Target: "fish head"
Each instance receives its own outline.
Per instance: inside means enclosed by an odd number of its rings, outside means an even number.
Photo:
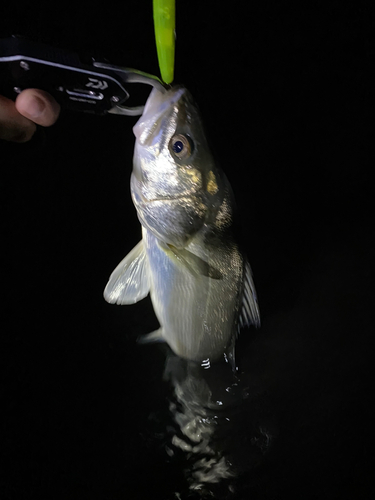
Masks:
[[[193,235],[204,223],[207,213],[216,205],[219,191],[218,178],[213,158],[207,143],[198,109],[189,91],[181,86],[176,86],[163,93],[154,88],[149,97],[142,116],[133,128],[136,138],[131,185],[132,196],[141,224],[163,241],[179,248],[186,246]]]

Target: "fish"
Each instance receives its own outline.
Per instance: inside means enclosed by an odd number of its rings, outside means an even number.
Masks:
[[[234,365],[235,342],[240,328],[252,325],[259,327],[260,317],[257,297],[249,261],[234,236],[235,204],[233,192],[225,174],[214,159],[207,140],[199,110],[189,91],[183,86],[177,85],[164,92],[153,89],[146,103],[143,114],[132,129],[136,137],[131,178],[131,194],[142,229],[142,239],[119,264],[112,273],[104,291],[104,299],[111,304],[133,304],[150,295],[155,314],[161,327],[142,337],[140,342],[165,341],[176,355],[187,360],[203,363],[205,367],[223,357]]]

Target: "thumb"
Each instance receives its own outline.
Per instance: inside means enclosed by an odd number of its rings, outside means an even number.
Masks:
[[[0,139],[16,142],[25,142],[31,139],[36,129],[36,125],[18,112],[13,101],[2,96],[0,96]]]
[[[18,95],[15,104],[17,110],[22,115],[39,125],[46,127],[53,125],[56,121],[60,112],[60,106],[52,96],[46,92],[38,89],[26,89]]]

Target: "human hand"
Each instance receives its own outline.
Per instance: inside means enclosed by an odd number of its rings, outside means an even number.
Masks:
[[[0,139],[15,142],[26,142],[31,139],[36,129],[36,124],[46,127],[53,125],[59,116],[60,110],[60,106],[51,95],[44,91],[37,89],[26,89],[18,95],[15,102],[0,95]]]

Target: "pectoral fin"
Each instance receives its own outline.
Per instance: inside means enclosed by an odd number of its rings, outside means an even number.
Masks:
[[[185,249],[178,249],[172,245],[167,245],[168,250],[165,250],[171,258],[176,261],[180,265],[184,266],[188,271],[196,277],[200,276],[204,276],[213,279],[222,279],[222,275],[219,270],[218,270],[202,259],[191,252]]]
[[[107,302],[121,304],[133,304],[146,297],[149,292],[150,288],[148,276],[148,266],[146,254],[144,247],[143,240],[141,240],[121,262],[115,269],[111,275],[107,285],[104,291],[104,297]]]
[[[257,297],[254,284],[252,278],[252,272],[250,266],[248,262],[245,263],[244,282],[242,304],[240,312],[239,321],[239,327],[254,325],[254,326],[259,327],[260,325],[260,317]]]

